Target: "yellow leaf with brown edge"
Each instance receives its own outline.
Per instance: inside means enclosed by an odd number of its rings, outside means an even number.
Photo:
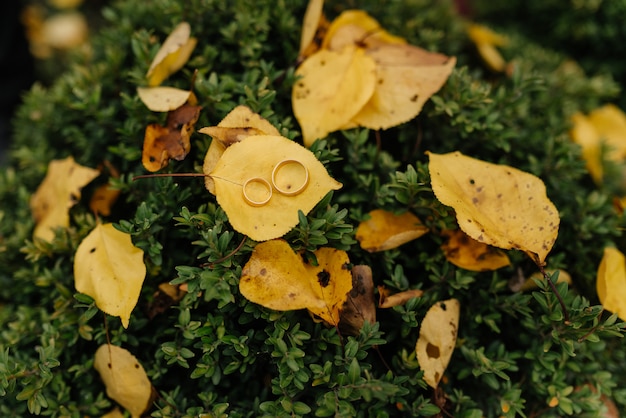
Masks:
[[[168,77],[182,68],[189,59],[197,43],[197,39],[190,36],[191,30],[190,25],[186,22],[182,22],[177,25],[166,39],[155,56],[150,66],[146,75],[149,86],[158,86]]]
[[[252,135],[267,135],[280,136],[279,132],[271,123],[248,107],[243,105],[239,105],[230,112],[219,122],[217,126],[205,127],[198,130],[199,133],[209,135],[213,139],[205,156],[203,167],[203,172],[208,175],[213,169],[222,155],[226,148],[232,144]],[[209,175],[205,179],[205,187],[210,193],[215,194],[215,189],[213,180]]]
[[[209,175],[214,179],[216,199],[226,213],[233,228],[256,241],[265,241],[282,236],[299,223],[298,210],[306,214],[330,191],[339,189],[342,185],[329,176],[324,166],[311,151],[286,138],[279,136],[260,135],[248,137],[232,145],[226,149]]]
[[[617,314],[621,320],[626,320],[626,259],[623,253],[617,249],[612,247],[606,247],[601,261],[597,271],[596,290],[601,304],[606,310]]]
[[[448,365],[454,350],[456,343],[460,313],[460,305],[458,300],[454,299],[438,302],[429,308],[420,326],[419,337],[416,344],[416,353],[419,364],[424,373],[423,379],[427,384],[433,388],[437,387]]]
[[[81,197],[81,189],[101,174],[99,171],[76,163],[72,156],[61,160],[54,160],[49,163],[47,173],[45,177],[30,200],[31,211],[36,224],[33,235],[34,237],[50,242],[54,237],[54,229],[61,227],[68,228],[70,222],[69,211],[71,207],[78,203]]]
[[[369,213],[369,218],[361,222],[356,231],[356,238],[359,242],[361,247],[369,252],[376,252],[392,249],[418,238],[425,234],[429,231],[416,216],[409,212],[398,214],[380,209],[376,209]]]
[[[309,0],[303,21],[300,40],[299,54],[300,58],[304,56],[307,49],[314,40],[320,24],[323,20],[323,10],[324,0]]]
[[[167,112],[177,109],[183,105],[190,99],[191,91],[165,86],[159,86],[157,87],[138,87],[137,92],[140,99],[151,111],[158,112]]]
[[[133,418],[139,418],[149,409],[152,399],[152,385],[143,367],[134,355],[124,348],[115,345],[103,344],[96,351],[94,358],[94,368],[98,371],[106,389],[107,396],[129,411]]]
[[[445,231],[444,235],[448,237],[448,241],[442,245],[442,249],[447,260],[456,266],[471,271],[492,271],[510,265],[510,261],[507,255],[503,252],[484,243],[474,240],[461,230],[456,230],[452,231]]]
[[[503,249],[517,249],[526,252],[537,265],[544,265],[546,257],[557,238],[560,220],[558,212],[553,203],[548,199],[543,181],[536,176],[506,165],[499,165],[472,158],[457,152],[445,154],[429,153],[429,169],[432,188],[437,199],[442,203],[453,208],[460,228],[468,235],[477,241]]]
[[[340,129],[351,121],[354,117],[369,100],[375,90],[376,76],[376,70],[374,61],[371,57],[367,56],[362,48],[348,46],[340,51],[320,50],[307,58],[296,71],[296,76],[300,78],[295,83],[292,90],[292,105],[294,113],[301,127],[304,143],[308,147],[312,145],[315,140],[326,137],[330,133]]]
[[[243,268],[239,286],[241,293],[246,299],[271,309],[282,311],[305,309],[324,320],[328,324],[336,326],[339,321],[339,314],[352,286],[352,277],[348,269],[349,261],[347,254],[343,251],[331,248],[320,248],[315,252],[319,265],[313,266],[304,263],[302,257],[294,252],[286,241],[279,239],[261,243],[256,246],[250,259]]]
[[[346,45],[352,45],[359,44],[368,46],[368,45],[381,43],[390,44],[405,44],[406,42],[403,38],[393,35],[383,29],[378,22],[364,11],[360,10],[346,10],[339,15],[330,25],[327,31],[322,44],[322,48],[326,49],[337,50],[343,49]]]
[[[411,289],[391,294],[389,290],[383,286],[378,286],[379,294],[379,308],[392,308],[392,307],[405,305],[409,300],[422,296],[424,292],[420,289]]]
[[[131,313],[138,301],[146,272],[146,267],[143,261],[143,251],[133,245],[130,235],[115,229],[113,224],[98,224],[79,244],[74,257],[74,277],[76,290],[93,298],[98,308],[107,314],[120,317],[123,326],[127,329]]]

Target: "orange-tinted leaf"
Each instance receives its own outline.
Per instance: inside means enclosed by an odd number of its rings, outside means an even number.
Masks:
[[[103,216],[109,216],[111,212],[111,209],[117,200],[121,192],[119,189],[113,189],[109,183],[98,186],[94,192],[90,200],[89,206],[91,211],[95,214]]]
[[[81,199],[81,189],[101,173],[97,170],[77,164],[71,156],[61,160],[54,160],[49,163],[47,174],[30,201],[30,206],[36,225],[33,236],[50,242],[54,237],[54,227],[69,227],[69,210]]]
[[[461,230],[447,231],[448,241],[442,247],[445,256],[447,260],[458,267],[468,270],[475,271],[486,271],[495,270],[510,265],[510,261],[507,255],[503,252],[471,238]]]
[[[369,252],[383,251],[395,248],[405,243],[420,237],[428,232],[428,228],[424,226],[416,216],[409,212],[399,215],[380,209],[370,211],[368,219],[360,223],[356,231],[356,238],[359,242],[362,248]]]
[[[556,208],[546,195],[545,185],[540,179],[533,175],[505,165],[497,165],[465,156],[459,152],[440,154],[429,153],[429,169],[433,191],[440,202],[455,209],[458,223],[461,229],[475,240],[503,249],[518,249],[524,251],[539,265],[543,265],[557,237],[560,218]]]
[[[411,289],[393,294],[390,294],[389,290],[383,286],[379,286],[379,308],[391,308],[397,306],[401,306],[405,304],[410,300],[414,298],[420,297],[423,295],[423,291],[420,289]]]
[[[460,312],[460,305],[458,300],[454,299],[450,299],[445,301],[435,303],[427,312],[421,324],[419,335],[416,346],[416,350],[417,358],[421,368],[424,372],[424,381],[433,388],[437,387],[448,365],[455,347],[457,337]]]
[[[376,323],[376,311],[374,301],[374,297],[372,271],[370,267],[366,265],[354,265],[351,270],[352,280],[352,289],[349,291],[347,300],[340,314],[339,328],[342,334],[351,335],[358,335],[361,328],[366,321],[371,324]]]

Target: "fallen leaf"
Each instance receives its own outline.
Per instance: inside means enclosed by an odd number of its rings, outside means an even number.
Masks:
[[[120,317],[124,328],[128,327],[130,315],[137,303],[146,273],[146,269],[143,259],[143,251],[133,245],[130,235],[117,230],[111,223],[98,225],[83,240],[77,248],[74,259],[74,274],[76,290],[93,298],[98,308],[107,314]]]
[[[197,43],[197,39],[190,36],[191,30],[190,25],[186,22],[182,22],[174,28],[174,29],[166,39],[154,58],[150,66],[146,76],[147,77],[149,86],[158,86],[168,77],[182,68],[189,59]]]
[[[181,300],[187,292],[181,288],[181,286],[172,285],[166,282],[159,284],[157,291],[153,294],[153,298],[147,308],[147,316],[152,319],[159,314],[163,313],[173,305]]]
[[[320,50],[307,58],[296,71],[296,76],[300,78],[295,82],[292,92],[292,104],[294,113],[301,126],[304,143],[308,148],[316,139],[326,137],[329,133],[340,129],[352,120],[369,100],[375,90],[376,76],[375,62],[371,57],[367,56],[362,48],[347,47],[340,51]]]
[[[383,251],[395,248],[410,241],[418,238],[425,234],[429,231],[416,216],[409,212],[398,215],[381,209],[377,209],[369,212],[369,219],[361,222],[356,231],[356,238],[359,242],[361,247],[369,252],[374,252]]]
[[[445,301],[435,303],[427,312],[421,324],[419,335],[416,346],[416,350],[417,358],[421,368],[424,372],[424,381],[433,388],[437,387],[449,363],[455,347],[457,336],[460,311],[460,305],[458,300],[454,299],[450,299]]]
[[[597,272],[596,290],[601,304],[607,310],[618,315],[621,320],[626,320],[626,260],[624,254],[616,248],[610,247],[606,247]]]
[[[280,237],[299,223],[298,210],[306,214],[330,191],[339,189],[342,185],[329,176],[324,166],[311,151],[286,138],[279,136],[260,135],[249,137],[227,148],[209,175],[214,179],[217,200],[228,216],[230,222],[234,229],[256,241],[264,241]]]
[[[366,265],[356,265],[351,268],[352,282],[352,288],[348,293],[348,297],[340,314],[339,329],[342,334],[356,336],[366,321],[371,324],[376,323],[376,310],[374,302],[374,287],[371,268]]]
[[[535,279],[542,280],[546,280],[541,272],[535,272],[526,278],[519,270],[517,274],[509,280],[509,289],[514,292],[523,292],[533,290],[539,288],[535,280]],[[556,283],[566,283],[571,286],[572,282],[571,275],[567,271],[559,269],[559,275]],[[546,269],[546,274],[552,275],[557,271],[553,269]]]
[[[478,52],[485,64],[492,70],[497,72],[501,72],[505,71],[507,66],[506,62],[496,47],[504,46],[508,44],[507,38],[482,25],[476,24],[470,24],[467,31],[469,37],[476,46]]]
[[[121,193],[121,190],[112,188],[110,181],[97,187],[91,197],[89,204],[90,209],[95,215],[108,216],[110,215],[112,206],[114,205]],[[110,177],[115,178],[119,178],[119,172],[114,166],[107,161],[104,164],[108,169]]]
[[[557,209],[547,197],[544,183],[536,176],[508,166],[493,164],[466,156],[458,152],[443,154],[428,153],[430,159],[429,169],[433,191],[440,202],[455,209],[458,224],[465,233],[477,241],[503,249],[517,249],[525,252],[539,265],[544,265],[546,256],[550,251],[557,237],[560,219]]]
[[[170,87],[161,86],[157,87],[138,87],[137,92],[140,99],[151,111],[158,112],[168,112],[179,108],[187,102],[191,94],[191,91]]]
[[[97,170],[77,164],[72,156],[61,160],[54,160],[49,163],[47,174],[30,201],[30,207],[36,223],[33,236],[46,241],[51,241],[54,237],[54,228],[63,227],[69,227],[69,210],[81,199],[81,189],[88,184],[101,173]]]
[[[301,256],[295,253],[286,241],[278,239],[261,243],[256,246],[250,259],[243,268],[239,285],[241,294],[250,301],[272,309],[281,311],[305,309],[334,327],[339,323],[340,313],[352,287],[352,277],[348,269],[349,261],[347,254],[343,251],[332,248],[320,248],[315,253],[319,266],[306,265]]]
[[[323,10],[324,0],[310,0],[307,6],[304,17],[301,34],[299,52],[299,57],[303,58],[315,51],[309,52],[308,51],[315,38],[321,23],[324,21],[323,14]]]
[[[62,50],[67,50],[78,47],[87,41],[89,32],[86,18],[83,14],[75,11],[70,11],[55,14],[45,20],[42,29],[42,38],[50,47]]]
[[[152,399],[152,386],[143,367],[134,355],[122,347],[106,344],[102,344],[97,350],[94,359],[94,367],[99,373],[105,385],[107,396],[129,411],[133,418],[138,418],[149,409]]]
[[[447,260],[456,266],[471,271],[488,271],[495,270],[510,265],[510,261],[507,255],[503,252],[484,243],[476,241],[460,230],[445,231],[444,235],[448,236],[448,241],[442,245],[442,249]]]
[[[405,305],[408,301],[414,298],[421,297],[424,292],[420,289],[411,289],[399,292],[394,294],[390,294],[389,290],[383,286],[378,286],[379,294],[379,307],[384,309],[393,307]]]
[[[217,126],[200,128],[197,132],[211,136],[213,140],[210,145],[204,160],[203,172],[208,175],[214,168],[226,148],[236,142],[253,135],[267,135],[280,136],[279,131],[268,121],[258,114],[253,112],[249,107],[243,105],[239,105],[232,110]],[[215,194],[215,188],[213,180],[209,175],[205,179],[205,186],[210,193]]]
[[[603,168],[601,156],[601,140],[596,129],[589,119],[584,114],[577,112],[571,116],[572,127],[569,133],[571,140],[581,147],[582,156],[585,162],[588,172],[596,184],[601,184],[603,176]]]
[[[322,44],[322,48],[326,49],[337,50],[343,49],[345,46],[358,44],[367,47],[382,44],[406,44],[406,40],[400,37],[392,35],[381,27],[378,21],[362,10],[346,10],[339,15],[329,26]]]
[[[101,416],[101,418],[124,418],[124,415],[118,406],[117,408],[117,406],[107,413]]]
[[[168,113],[166,126],[162,126],[158,124],[150,124],[146,128],[142,153],[142,164],[149,171],[154,172],[163,168],[168,165],[170,159],[174,159],[180,161],[186,157],[191,148],[190,137],[200,113],[201,107],[186,104]]]

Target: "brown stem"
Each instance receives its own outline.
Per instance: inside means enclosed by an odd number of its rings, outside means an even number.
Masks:
[[[155,174],[150,174],[134,176],[133,181],[140,179],[150,178],[157,177],[210,177],[209,175],[202,173],[159,173]]]
[[[208,266],[209,268],[213,268],[216,264],[220,263],[235,255],[244,245],[247,240],[248,236],[246,236],[245,235],[243,239],[235,249],[226,255],[213,262],[204,264],[201,266]]]
[[[542,265],[538,265],[539,269],[543,276],[547,281],[552,291],[556,297],[558,301],[561,306],[564,316],[565,324],[570,324],[569,314],[563,299],[557,290],[555,285],[549,276],[546,272]]]

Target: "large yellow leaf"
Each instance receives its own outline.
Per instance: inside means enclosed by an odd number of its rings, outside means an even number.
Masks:
[[[343,251],[330,248],[321,248],[315,252],[319,265],[313,266],[304,263],[302,257],[294,252],[285,240],[271,240],[257,245],[250,259],[243,268],[240,283],[241,294],[248,300],[272,309],[281,311],[290,310],[307,309],[313,314],[318,316],[329,324],[336,326],[339,321],[340,312],[352,287],[352,277],[348,269],[349,261],[347,254]]]
[[[460,229],[453,231],[446,231],[449,240],[441,247],[447,260],[458,267],[472,271],[488,271],[495,270],[510,265],[510,261],[507,255],[500,250],[489,246],[473,239]]]
[[[416,216],[409,212],[398,215],[381,209],[376,209],[369,213],[370,218],[360,223],[356,231],[356,238],[359,242],[362,248],[369,252],[377,252],[395,248],[412,240],[416,239],[425,234],[429,231]]]
[[[516,249],[526,252],[538,265],[543,265],[557,237],[560,219],[557,209],[547,197],[544,183],[536,176],[508,166],[493,164],[466,156],[458,152],[443,154],[428,153],[430,159],[429,169],[433,191],[440,202],[455,209],[458,223],[461,229],[471,237],[480,242],[504,249]]]
[[[77,164],[71,156],[61,160],[54,160],[49,163],[47,174],[30,201],[30,206],[36,225],[33,236],[50,242],[54,237],[53,228],[69,226],[69,210],[81,199],[81,189],[98,176],[100,171]]]
[[[339,189],[342,185],[329,176],[324,166],[311,151],[288,139],[280,136],[259,135],[248,137],[227,147],[210,174],[215,184],[215,192],[218,202],[227,214],[234,229],[257,241],[264,241],[280,237],[297,225],[299,209],[306,214],[330,191]],[[290,195],[289,190],[301,192]],[[253,203],[265,201],[261,204],[251,204]]]
[[[105,385],[107,394],[112,399],[130,412],[133,418],[142,416],[149,408],[152,394],[152,386],[143,367],[138,361],[135,356],[125,349],[118,346],[103,344],[97,349],[94,359],[94,367],[99,373]]]
[[[217,126],[210,126],[199,129],[197,132],[211,136],[213,139],[205,156],[203,167],[203,173],[208,174],[212,171],[225,150],[229,146],[249,136],[258,135],[267,135],[280,136],[279,131],[268,121],[258,114],[253,112],[249,107],[243,105],[239,105],[226,115],[223,120],[219,122]],[[213,179],[209,176],[205,177],[205,186],[210,193],[215,194],[215,188]]]
[[[81,242],[75,254],[74,265],[74,274],[76,291],[92,296],[99,309],[112,316],[120,316],[124,328],[128,327],[130,315],[137,303],[146,273],[146,269],[143,259],[143,251],[132,244],[130,235],[117,230],[110,224],[100,224]]]
[[[458,300],[454,299],[450,299],[445,301],[435,303],[428,311],[425,316],[420,327],[419,337],[416,344],[416,350],[417,358],[421,368],[424,372],[424,381],[433,388],[437,387],[448,365],[455,347],[457,337],[460,312],[460,305]]]
[[[626,260],[624,254],[615,248],[607,246],[604,250],[604,254],[598,269],[597,274],[596,288],[599,300],[605,309],[618,315],[622,320],[626,320]]]
[[[190,36],[191,28],[187,22],[182,22],[174,28],[174,29],[166,39],[157,53],[154,58],[147,73],[148,82],[149,86],[158,86],[167,78],[185,65],[197,43],[197,39]]]
[[[340,51],[320,50],[306,59],[296,71],[296,76],[300,77],[294,85],[292,92],[292,104],[294,113],[301,126],[305,146],[310,146],[316,139],[326,137],[329,133],[337,130],[348,124],[351,120],[369,100],[374,91],[376,80],[376,73],[374,60],[366,54],[362,48],[348,46]]]

